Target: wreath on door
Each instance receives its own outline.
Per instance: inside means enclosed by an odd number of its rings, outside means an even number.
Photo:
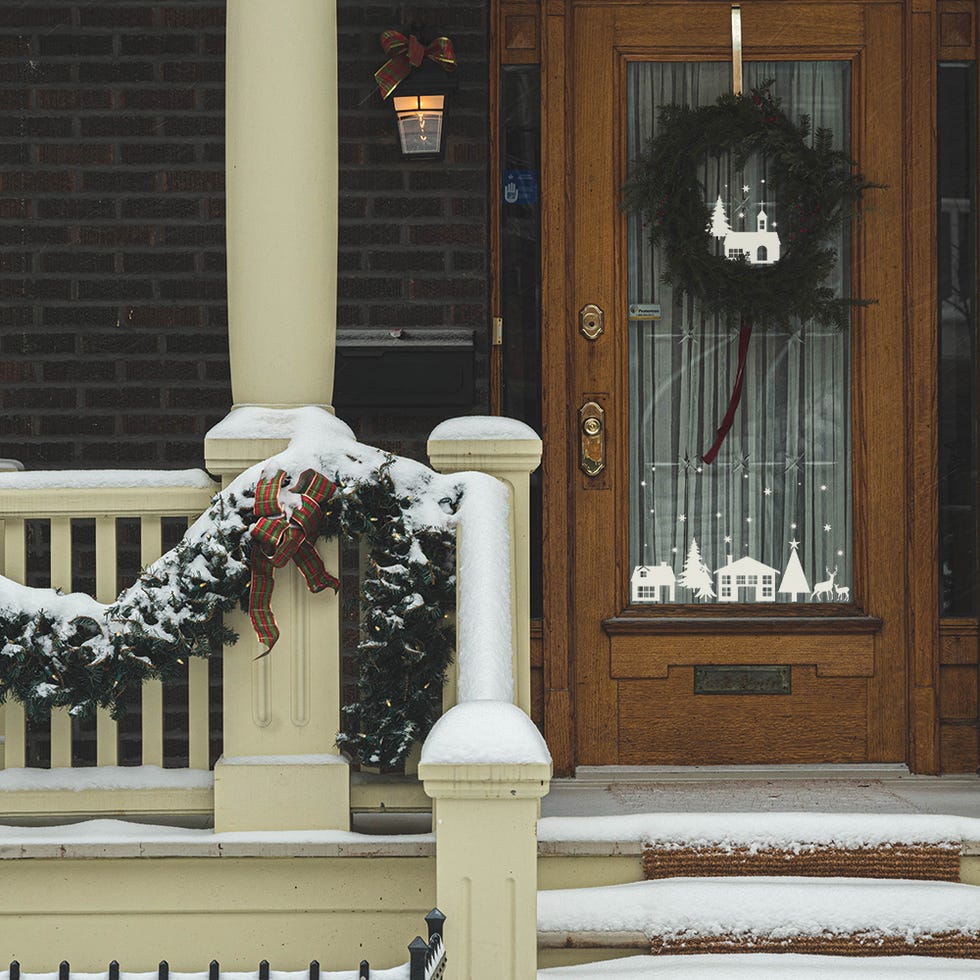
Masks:
[[[711,464],[731,424],[740,399],[747,351],[752,331],[786,329],[793,318],[846,328],[852,307],[867,305],[871,300],[838,297],[828,282],[837,260],[832,234],[857,215],[864,190],[877,186],[865,180],[848,154],[834,148],[832,131],[819,127],[812,135],[809,117],[790,121],[766,82],[746,95],[725,93],[713,104],[695,107],[668,105],[660,111],[658,133],[632,165],[623,190],[623,207],[642,216],[648,227],[651,244],[662,249],[665,281],[697,302],[702,313],[739,328],[739,358],[732,398],[714,444],[702,458]],[[718,237],[699,172],[706,158],[729,155],[736,172],[755,156],[766,162],[767,191],[779,196],[783,221],[779,230],[777,259],[760,246],[755,254],[735,246],[717,255],[711,237]]]

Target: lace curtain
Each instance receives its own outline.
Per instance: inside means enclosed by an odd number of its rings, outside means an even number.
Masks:
[[[736,371],[738,332],[701,315],[688,298],[675,298],[640,218],[631,215],[628,227],[630,350],[631,595],[635,602],[773,602],[850,601],[851,519],[849,338],[845,332],[792,321],[784,332],[754,333],[750,344],[743,397],[731,430],[712,466],[701,461],[726,410]],[[772,90],[791,119],[807,114],[815,127],[829,127],[838,146],[849,147],[850,65],[845,62],[782,62],[746,64],[746,88],[773,78]],[[708,104],[731,87],[728,63],[635,63],[629,65],[627,106],[629,152],[632,158],[656,132],[658,108],[667,103]],[[766,190],[766,160],[752,160],[737,173],[728,159],[706,161],[702,176],[720,254],[725,254],[724,230],[778,232],[781,203]],[[848,278],[849,256],[841,235],[836,288],[841,291]],[[659,304],[661,319],[636,319],[652,313],[647,304]],[[754,256],[765,261],[767,249]]]

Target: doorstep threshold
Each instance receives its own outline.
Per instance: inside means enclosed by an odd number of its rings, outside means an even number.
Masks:
[[[565,785],[584,784],[691,782],[738,780],[816,780],[893,779],[911,776],[908,766],[902,763],[881,763],[877,764],[813,764],[674,766],[577,766],[573,780],[560,780]]]

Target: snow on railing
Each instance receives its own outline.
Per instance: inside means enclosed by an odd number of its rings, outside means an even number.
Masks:
[[[163,553],[167,535],[191,524],[208,504],[217,487],[208,474],[200,470],[13,471],[0,473],[0,520],[2,524],[2,569],[8,581],[2,591],[5,602],[22,602],[26,593],[9,594],[14,583],[27,583],[29,570],[35,581],[71,594],[74,582],[86,577],[97,600],[110,601],[118,592],[121,577],[151,563]],[[164,686],[158,681],[147,682],[132,713],[140,728],[130,725],[123,738],[126,762],[135,754],[144,767],[162,767],[165,761],[164,728],[185,748],[189,767],[207,770],[209,762],[209,686],[207,661],[191,660],[187,672],[186,709],[165,712]],[[47,731],[35,731],[35,742],[48,749],[46,762],[53,770],[72,766],[85,752],[84,740],[66,709],[53,710]],[[10,701],[0,709],[5,739],[1,766],[9,770],[40,762],[29,758],[25,713],[20,703]],[[117,724],[105,710],[97,713],[91,762],[110,768],[120,763],[120,735]],[[79,594],[63,598],[81,607],[99,608],[94,600]]]

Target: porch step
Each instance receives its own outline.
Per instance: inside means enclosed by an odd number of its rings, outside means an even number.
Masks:
[[[775,952],[854,956],[897,956],[914,952],[918,956],[980,959],[980,889],[966,884],[931,881],[889,881],[855,878],[759,877],[676,878],[597,887],[541,891],[538,902],[539,949],[594,950],[596,957],[633,950],[657,954],[754,953]]]

